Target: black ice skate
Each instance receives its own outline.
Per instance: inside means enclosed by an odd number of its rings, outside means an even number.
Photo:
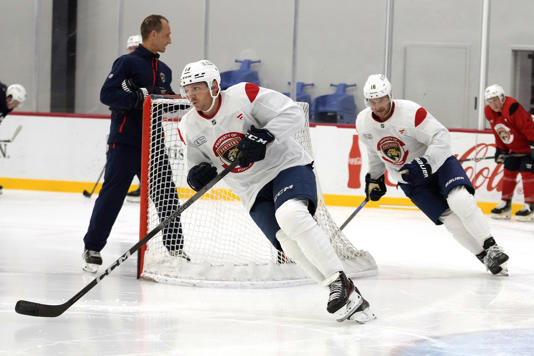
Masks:
[[[521,210],[517,211],[515,214],[516,220],[525,222],[534,221],[534,203],[529,203],[531,204],[524,204]]]
[[[503,201],[493,209],[491,211],[491,217],[495,219],[510,219],[511,215],[511,201],[509,200],[505,200],[507,201]]]
[[[508,271],[507,267],[505,263],[508,261],[509,257],[502,248],[495,243],[494,239],[490,237],[484,241],[484,251],[476,256],[486,267],[493,275],[508,275]]]
[[[140,187],[137,189],[127,193],[126,200],[130,202],[139,203],[140,201]]]
[[[82,267],[84,271],[92,273],[97,273],[99,266],[103,264],[101,263],[103,262],[101,257],[100,252],[85,249],[83,255],[82,253],[83,261],[83,265]]]
[[[369,309],[369,304],[360,294],[351,279],[347,278],[345,274],[341,270],[337,279],[329,285],[330,293],[327,309],[328,312],[335,315],[337,321],[341,322],[348,319],[360,323],[364,323],[375,318],[374,314]]]

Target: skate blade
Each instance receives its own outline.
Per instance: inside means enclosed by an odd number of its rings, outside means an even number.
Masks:
[[[497,272],[496,276],[509,276],[508,268],[506,263],[504,263],[499,266],[503,269],[498,273]]]
[[[333,314],[337,317],[336,319],[339,323],[349,318],[357,309],[363,303],[363,299],[358,293],[354,291],[349,298],[349,300],[345,306],[341,308]]]
[[[364,324],[375,319],[376,319],[376,315],[371,311],[369,307],[357,312],[356,312],[347,319],[353,321],[354,321],[360,324]]]
[[[92,264],[88,263],[84,263],[82,267],[84,271],[91,273],[97,273],[100,265]]]
[[[126,200],[127,202],[134,203],[140,203],[140,197],[128,197],[127,195]]]
[[[492,212],[491,217],[492,218],[498,220],[509,220],[511,217],[511,215],[501,214],[493,214]]]
[[[523,222],[533,222],[534,220],[534,215],[532,215],[527,217],[521,216],[516,216],[516,221]]]

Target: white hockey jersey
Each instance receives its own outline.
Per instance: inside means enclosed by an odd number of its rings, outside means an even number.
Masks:
[[[405,183],[399,173],[400,169],[404,164],[409,163],[415,158],[424,157],[431,166],[432,172],[436,172],[452,153],[450,134],[447,128],[422,107],[416,103],[408,100],[393,100],[392,116],[384,122],[375,119],[370,108],[366,108],[359,113],[356,120],[356,129],[360,140],[366,147],[371,178],[375,179],[381,176],[387,168],[390,177],[398,182]]]
[[[310,164],[313,159],[294,138],[295,133],[302,128],[305,123],[304,112],[298,104],[281,93],[249,83],[240,83],[221,92],[221,101],[218,110],[214,116],[209,118],[198,113],[194,108],[183,116],[179,128],[182,140],[185,141],[188,170],[202,162],[209,162],[217,168],[219,172],[237,158],[237,145],[252,125],[269,130],[276,139],[267,145],[265,159],[253,163],[247,167],[237,167],[223,179],[241,199],[247,210],[251,208],[259,191],[283,170],[294,166]]]

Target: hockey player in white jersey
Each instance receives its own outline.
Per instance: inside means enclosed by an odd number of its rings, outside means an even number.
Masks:
[[[369,75],[364,87],[364,96],[368,107],[358,114],[356,122],[356,130],[368,153],[369,171],[366,175],[366,195],[370,200],[377,201],[386,193],[384,177],[386,168],[390,177],[398,182],[405,195],[437,225],[443,224],[459,243],[473,253],[486,267],[493,274],[507,275],[506,261],[508,257],[492,236],[488,222],[477,205],[473,195],[475,190],[459,162],[452,154],[449,131],[425,109],[416,103],[408,100],[392,99],[390,81],[382,74]]]
[[[369,304],[361,295],[351,279],[345,275],[341,262],[330,244],[328,236],[324,233],[313,218],[317,203],[317,193],[312,159],[292,137],[305,123],[304,113],[298,104],[281,93],[249,83],[241,83],[220,91],[220,73],[216,66],[208,60],[202,60],[186,65],[181,76],[182,93],[192,104],[194,108],[182,117],[179,134],[186,145],[186,154],[189,171],[187,181],[194,190],[198,191],[234,160],[239,160],[239,166],[223,179],[240,197],[251,217],[274,246],[280,248],[316,281],[331,288],[327,309],[338,321],[349,320],[363,323],[375,318],[369,309]]]

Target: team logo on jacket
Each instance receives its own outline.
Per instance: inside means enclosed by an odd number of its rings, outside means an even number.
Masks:
[[[499,123],[500,124],[495,125],[494,129],[502,141],[503,143],[508,144],[512,143],[514,138],[514,136],[511,132],[510,128],[509,128],[503,124]]]
[[[238,151],[237,146],[241,140],[244,136],[244,134],[239,132],[228,132],[219,137],[215,142],[213,146],[213,151],[215,155],[219,158],[224,168],[237,159]],[[247,170],[252,164],[247,167],[239,167],[235,168],[232,172],[237,173]]]
[[[377,144],[377,152],[381,153],[382,159],[392,164],[401,166],[401,165],[405,164],[408,153],[405,146],[405,143],[400,140],[396,137],[389,136],[381,139]]]
[[[160,78],[162,83],[165,83],[166,82],[166,78],[165,73],[161,72],[158,74],[160,74]]]

